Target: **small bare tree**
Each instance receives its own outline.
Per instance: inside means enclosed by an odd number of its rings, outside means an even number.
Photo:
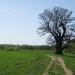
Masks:
[[[38,29],[40,34],[43,35],[48,34],[49,35],[48,40],[47,39],[48,44],[54,44],[56,49],[56,52],[54,53],[59,54],[63,54],[63,50],[66,46],[65,43],[66,45],[69,41],[69,40],[73,38],[75,33],[75,24],[74,23],[75,17],[72,17],[72,11],[70,11],[66,9],[59,7],[54,7],[56,8],[52,8],[54,9],[50,11],[50,9],[48,9],[44,10],[44,12],[40,14],[39,15],[39,16],[41,20],[41,25]]]

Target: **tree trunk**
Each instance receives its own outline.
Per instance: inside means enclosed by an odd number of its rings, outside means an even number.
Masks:
[[[57,43],[56,41],[56,50],[55,54],[63,55],[63,53],[62,42],[60,39]]]

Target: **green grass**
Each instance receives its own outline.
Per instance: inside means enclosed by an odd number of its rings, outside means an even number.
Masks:
[[[50,60],[50,58],[46,56],[47,54],[50,55],[54,55],[53,51],[47,50],[32,50],[18,51],[2,51],[1,49],[0,54],[0,75],[43,75],[43,74],[47,67],[50,63],[52,60]],[[73,54],[68,53],[63,56],[59,56],[63,58],[68,68],[73,71],[73,75],[75,75],[75,55]],[[64,75],[63,69],[62,69],[60,65],[57,65],[53,64],[49,70],[48,74],[51,75]]]
[[[48,73],[50,75],[65,75],[65,73],[63,69],[59,63],[55,63],[55,61],[51,66]]]
[[[72,54],[68,53],[64,55],[63,58],[67,67],[73,72],[73,75],[75,75],[75,54]]]
[[[0,75],[42,75],[42,73],[43,73],[45,69],[48,65],[50,62],[50,58],[48,58],[48,57],[44,55],[44,53],[40,51],[41,52],[37,51],[7,51],[9,52],[5,51],[0,51]]]

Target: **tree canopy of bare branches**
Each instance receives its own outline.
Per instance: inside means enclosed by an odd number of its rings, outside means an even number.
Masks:
[[[39,17],[41,21],[41,26],[37,29],[39,30],[39,34],[43,35],[48,34],[49,36],[48,37],[48,41],[47,39],[48,44],[55,44],[56,52],[55,53],[59,54],[63,54],[63,50],[65,47],[65,43],[69,42],[70,39],[74,37],[75,33],[75,27],[74,20],[75,22],[75,17],[72,17],[72,11],[70,11],[67,9],[66,9],[59,7],[54,7],[52,10],[48,9],[44,10],[44,12],[40,14],[39,13]]]

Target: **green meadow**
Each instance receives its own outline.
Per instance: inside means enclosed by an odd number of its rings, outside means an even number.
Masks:
[[[49,59],[51,58],[49,58],[42,53],[41,52],[33,51],[7,51],[9,52],[5,51],[0,51],[0,75],[42,75],[42,74],[44,71],[46,67],[47,67],[51,60]]]
[[[47,55],[53,56],[57,56],[58,55],[54,55],[54,52],[50,50],[32,50],[18,51],[2,51],[1,49],[0,54],[0,75],[43,75],[43,74],[45,71],[47,67],[51,62],[52,61]],[[58,56],[63,58],[65,63],[69,69],[73,72],[73,75],[75,75],[75,55],[70,53],[65,53],[64,56]],[[48,71],[48,75],[65,75],[63,68],[59,65],[56,65],[53,63]]]

